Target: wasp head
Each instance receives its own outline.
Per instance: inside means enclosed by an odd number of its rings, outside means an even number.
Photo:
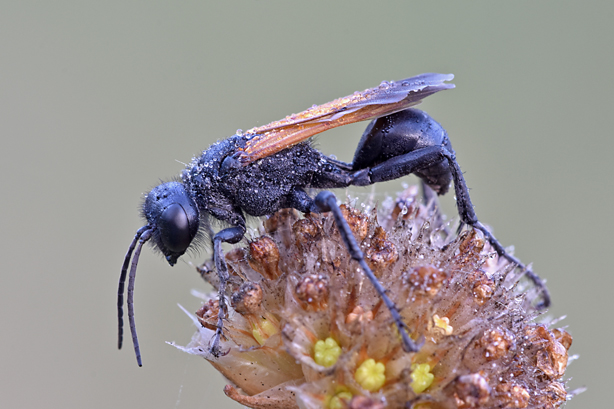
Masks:
[[[181,182],[174,181],[159,185],[150,191],[145,200],[142,210],[143,216],[147,219],[147,224],[138,230],[131,244],[125,257],[120,276],[118,291],[118,348],[122,348],[123,338],[123,300],[124,286],[131,258],[132,262],[130,269],[128,288],[128,313],[133,341],[138,365],[142,365],[134,318],[133,299],[135,276],[141,249],[144,243],[150,240],[156,248],[162,252],[171,266],[175,265],[178,258],[184,254],[198,233],[199,225],[199,214],[198,209]]]
[[[144,202],[142,212],[152,232],[151,240],[154,246],[161,251],[171,266],[175,265],[178,258],[184,254],[197,234],[199,227],[199,214],[198,209],[181,182],[174,181],[159,185],[150,191]]]

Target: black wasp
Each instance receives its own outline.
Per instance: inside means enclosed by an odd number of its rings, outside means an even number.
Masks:
[[[224,223],[227,227],[212,235],[214,265],[219,277],[219,311],[217,328],[209,349],[215,357],[224,354],[219,345],[227,312],[226,286],[229,276],[221,244],[240,242],[246,231],[246,214],[254,216],[270,215],[283,208],[293,208],[303,212],[332,212],[343,239],[352,258],[357,261],[389,309],[402,335],[404,350],[417,351],[420,345],[410,338],[395,306],[386,294],[386,290],[370,270],[354,237],[337,204],[337,200],[332,192],[323,190],[313,199],[308,190],[365,186],[402,177],[414,173],[439,195],[445,194],[453,180],[461,223],[480,230],[498,253],[522,269],[542,291],[543,301],[539,307],[547,307],[550,301],[548,293],[540,278],[507,252],[476,216],[469,196],[467,187],[446,132],[440,125],[424,112],[408,108],[419,103],[422,99],[439,91],[454,88],[453,84],[444,83],[453,79],[453,75],[428,73],[395,82],[383,82],[378,87],[359,92],[287,117],[281,120],[234,135],[211,146],[191,162],[182,173],[180,180],[161,184],[150,191],[141,209],[147,224],[138,230],[128,250],[122,267],[118,289],[119,349],[122,345],[124,285],[131,257],[127,299],[129,321],[138,364],[142,365],[134,318],[133,295],[136,270],[142,246],[148,241],[165,256],[171,267],[200,238],[212,232],[208,221],[210,216]],[[359,143],[352,163],[345,163],[324,155],[310,145],[308,138],[332,128],[365,120],[371,120]]]

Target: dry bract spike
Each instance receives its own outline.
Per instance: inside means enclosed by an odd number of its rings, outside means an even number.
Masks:
[[[217,360],[206,352],[217,321],[217,299],[208,300],[196,315],[202,326],[184,351],[203,356],[234,384],[224,390],[229,397],[250,408],[352,409],[410,408],[420,409],[525,408],[557,408],[569,398],[563,380],[572,339],[568,332],[532,322],[538,314],[531,306],[533,292],[522,293],[516,283],[518,275],[507,261],[494,257],[481,232],[467,230],[456,236],[443,224],[434,204],[421,205],[415,188],[405,190],[402,200],[368,214],[346,205],[342,210],[365,254],[415,340],[423,338],[425,343],[417,353],[404,353],[389,311],[346,249],[330,214],[309,214],[301,219],[295,211],[282,210],[264,221],[265,234],[251,242],[247,250],[237,247],[227,258],[233,275],[228,294],[232,307],[225,325],[222,346],[230,352]]]

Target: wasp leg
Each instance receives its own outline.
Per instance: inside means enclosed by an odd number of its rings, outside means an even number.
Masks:
[[[444,149],[445,156],[448,161],[453,177],[459,212],[462,221],[483,232],[488,241],[499,255],[505,258],[512,263],[516,264],[517,268],[523,270],[525,275],[531,280],[541,293],[542,299],[535,307],[539,310],[547,308],[551,305],[551,300],[549,292],[545,284],[541,278],[514,256],[508,253],[500,243],[484,225],[479,221],[471,203],[467,186],[457,161],[454,154]]]
[[[352,259],[357,261],[390,312],[402,338],[403,344],[403,349],[407,352],[417,352],[423,343],[423,339],[416,343],[409,337],[406,326],[403,321],[396,306],[387,295],[386,291],[379,281],[375,276],[365,261],[363,253],[358,245],[354,236],[337,203],[337,199],[333,193],[329,191],[322,191],[315,197],[315,204],[319,212],[332,212],[336,225]]]
[[[211,354],[217,358],[221,356],[226,355],[228,351],[222,351],[219,345],[221,337],[223,333],[224,320],[227,316],[226,291],[226,286],[229,279],[229,275],[226,263],[224,259],[224,254],[221,245],[224,242],[234,244],[240,241],[244,236],[246,229],[244,225],[240,225],[233,227],[227,228],[220,231],[213,237],[214,253],[214,260],[219,279],[218,296],[219,309],[215,335],[210,342],[209,347]]]
[[[478,219],[471,202],[468,189],[460,168],[453,152],[442,146],[430,146],[391,158],[372,167],[367,167],[357,171],[353,175],[352,185],[365,186],[374,183],[392,180],[435,165],[443,161],[447,161],[454,183],[457,207],[461,222],[482,231],[489,242],[500,256],[517,265],[542,293],[542,301],[535,307],[539,309],[547,308],[550,304],[550,295],[542,280],[515,257],[507,253],[499,242]]]
[[[201,265],[196,267],[197,271],[203,280],[207,283],[217,287],[217,281],[213,281],[210,275],[214,272],[215,268],[215,258],[213,253],[210,258],[203,262]],[[206,237],[210,240],[211,249],[215,248],[214,247],[214,238],[215,234],[211,227],[208,219],[205,219],[207,223],[203,223],[203,227],[202,227],[206,234]]]

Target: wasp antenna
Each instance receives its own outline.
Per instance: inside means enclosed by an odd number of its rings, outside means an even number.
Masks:
[[[125,257],[122,267],[119,281],[118,290],[118,299],[117,303],[118,313],[118,349],[122,349],[123,339],[123,300],[124,286],[129,263],[137,242],[146,230],[150,229],[150,226],[142,226],[136,233],[130,245]]]
[[[134,317],[134,286],[136,274],[136,271],[140,254],[143,244],[150,239],[153,230],[148,225],[147,228],[142,234],[138,241],[131,265],[128,283],[127,296],[128,315],[130,326],[137,362],[140,368],[142,365],[140,350]]]

